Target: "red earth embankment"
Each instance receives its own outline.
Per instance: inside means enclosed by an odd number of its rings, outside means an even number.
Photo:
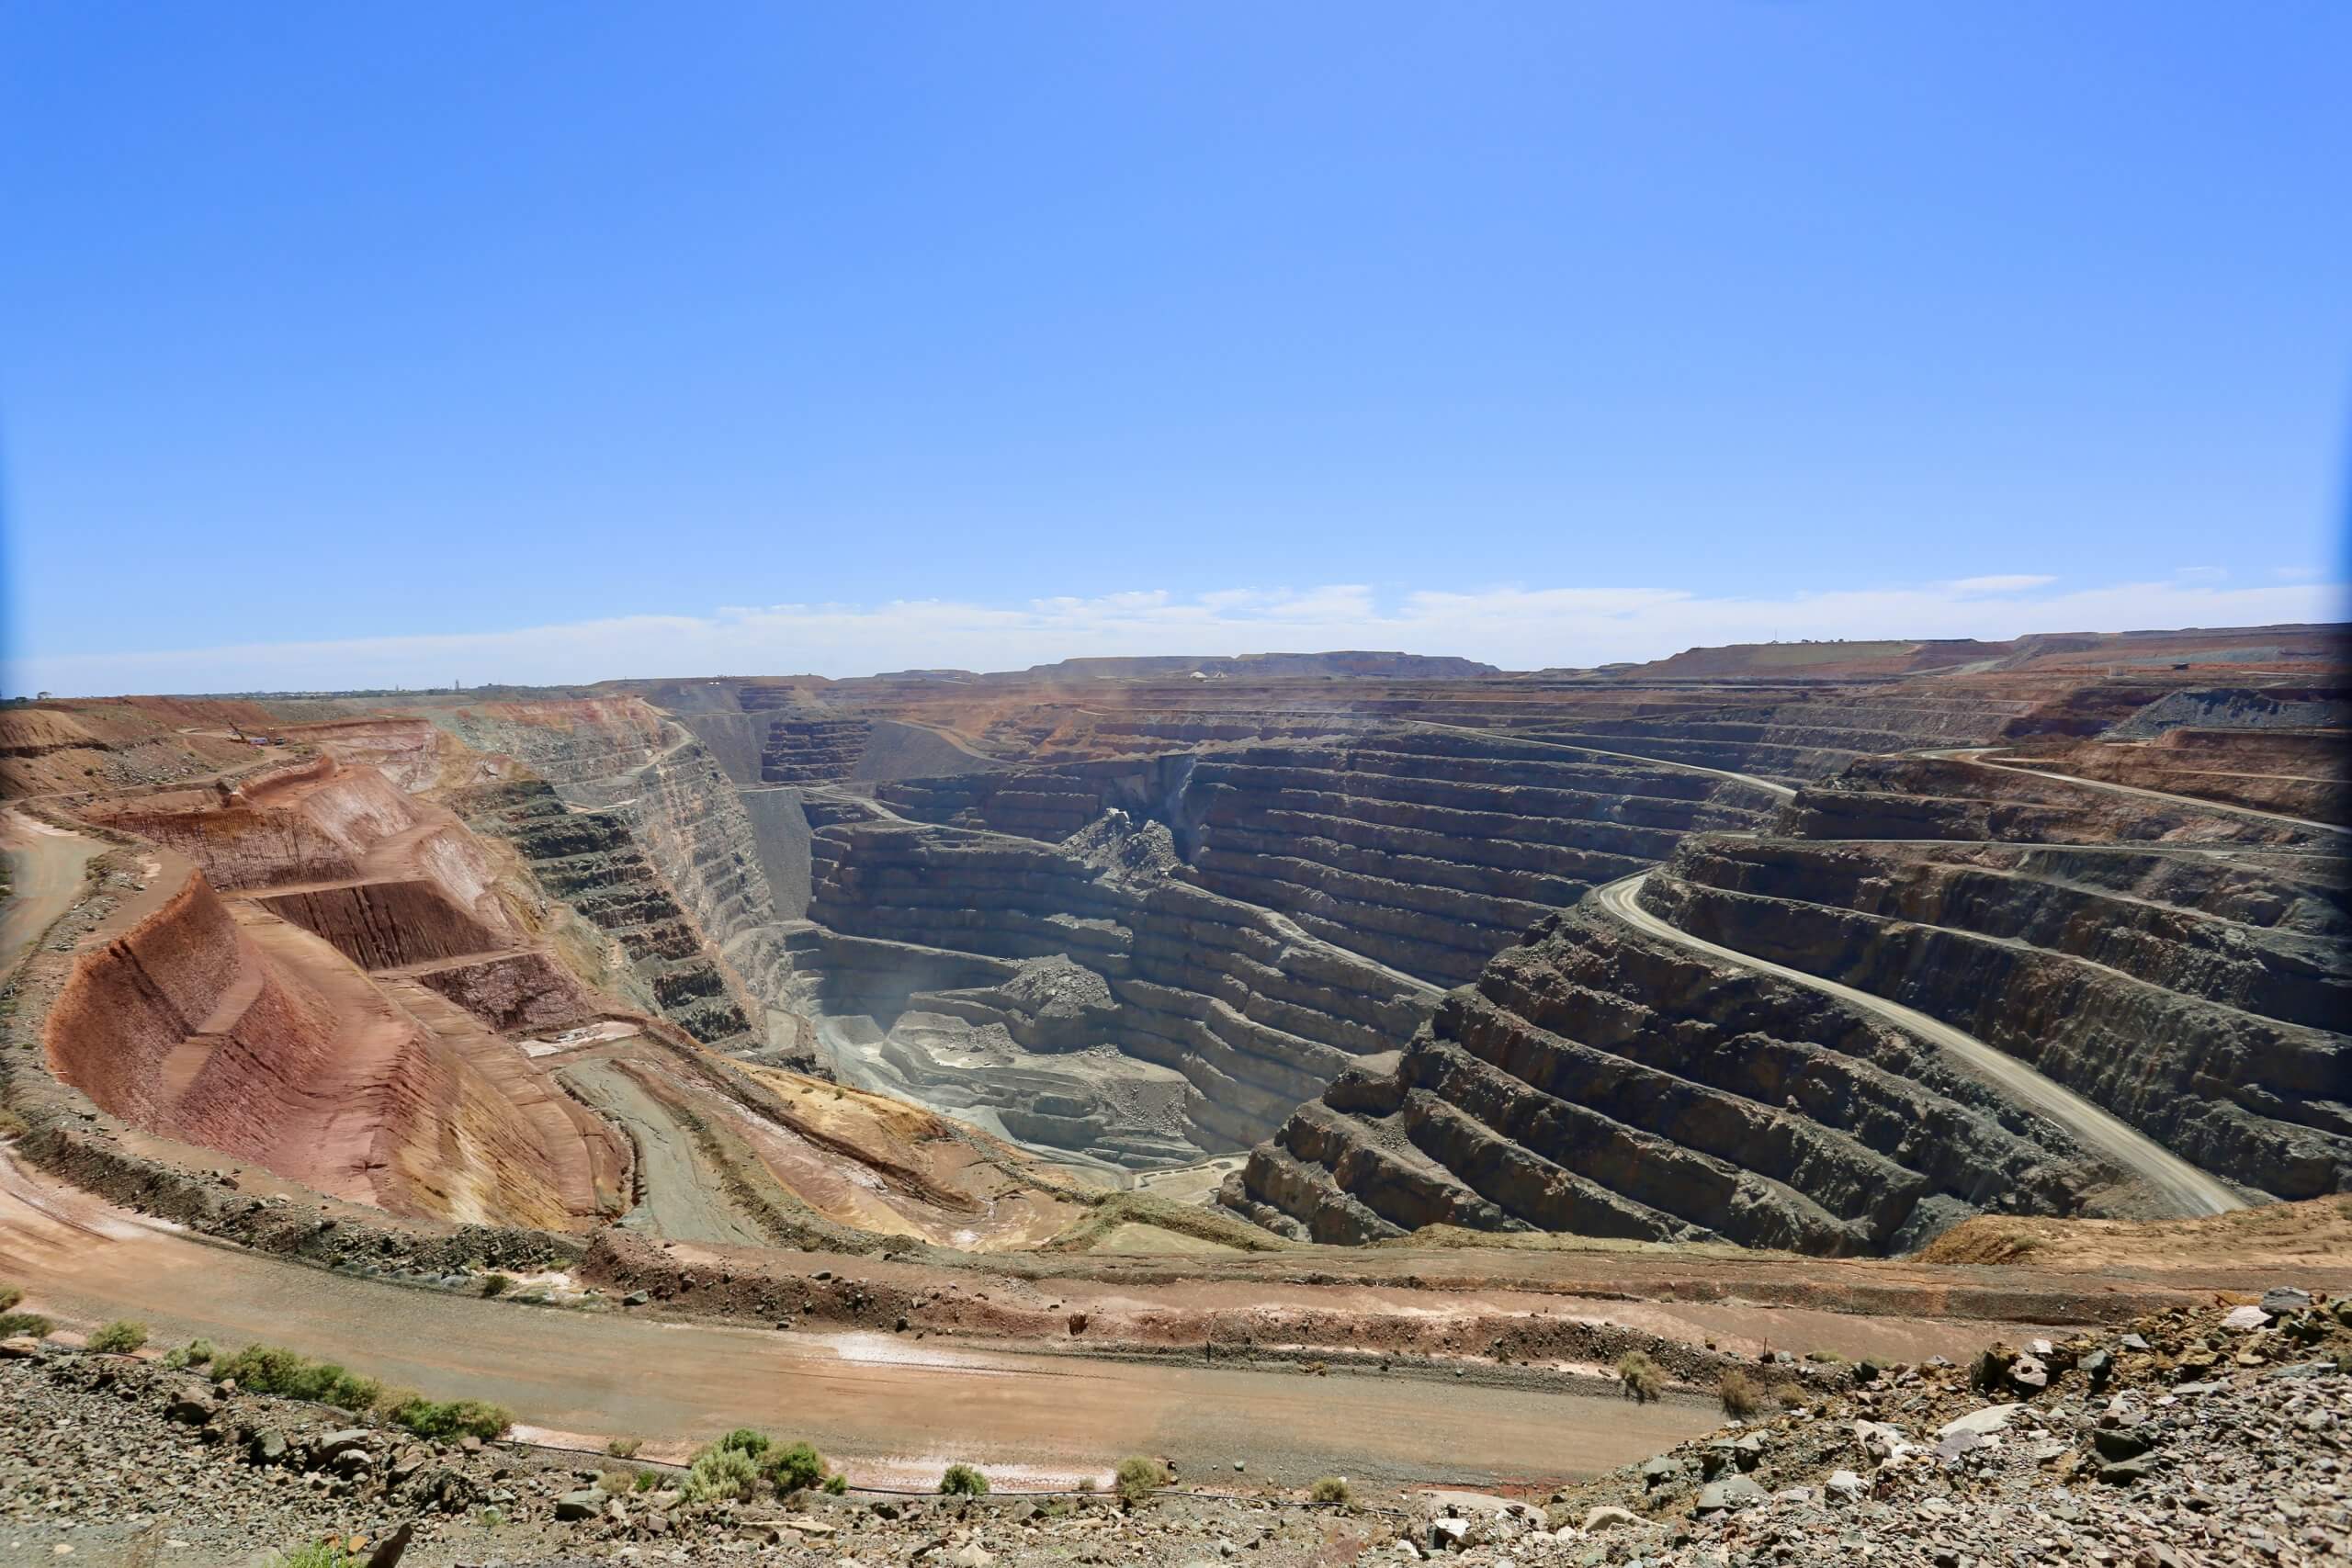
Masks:
[[[440,912],[438,920],[355,922],[321,916],[324,937],[270,910],[271,899],[223,898],[197,867],[168,852],[153,863],[170,886],[142,914],[79,956],[50,1010],[43,1037],[51,1070],[107,1111],[146,1132],[229,1154],[332,1195],[410,1215],[574,1228],[611,1212],[622,1201],[628,1156],[617,1133],[568,1100],[519,1048],[430,988],[412,986],[407,1007],[328,938],[338,937],[362,956],[401,956],[404,946],[481,948],[488,933],[423,883],[363,884],[294,898],[366,911],[387,886],[394,901],[423,901]],[[558,1010],[577,1016],[584,1000],[575,986],[551,993]]]

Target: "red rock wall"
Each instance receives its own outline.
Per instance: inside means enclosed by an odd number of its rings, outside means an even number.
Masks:
[[[242,955],[238,930],[224,906],[200,876],[190,875],[185,886],[142,924],[83,960],[51,1010],[45,1036],[51,1069],[102,1106],[140,1124],[156,1125],[169,1106],[162,1071],[165,1058],[205,1024],[239,976]]]

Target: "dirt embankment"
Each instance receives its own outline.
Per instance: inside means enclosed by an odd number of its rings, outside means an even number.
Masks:
[[[1958,1265],[2030,1263],[2035,1269],[2091,1271],[2145,1268],[2154,1262],[2179,1272],[2211,1269],[2340,1272],[2352,1256],[2352,1194],[2339,1194],[2308,1201],[2251,1207],[2203,1218],[2150,1223],[2089,1220],[2064,1221],[2011,1216],[1978,1216],[1944,1234],[1917,1256],[1924,1263]]]
[[[530,1062],[451,998],[502,990],[449,969],[521,956],[488,855],[447,813],[404,795],[372,770],[315,757],[288,761],[230,785],[83,806],[103,833],[136,833],[127,887],[96,898],[79,950],[31,979],[48,1072],[140,1133],[231,1156],[329,1195],[412,1215],[571,1228],[612,1211],[627,1158],[618,1136],[555,1089]],[[591,998],[571,984],[546,994],[569,1014],[591,1010]],[[12,1097],[43,1098],[28,1080]]]

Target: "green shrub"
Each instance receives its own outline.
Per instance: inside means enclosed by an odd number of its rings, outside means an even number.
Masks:
[[[0,1337],[28,1337],[36,1338],[46,1337],[55,1326],[50,1318],[38,1314],[28,1313],[0,1313]]]
[[[114,1320],[92,1334],[87,1342],[87,1348],[93,1351],[112,1354],[130,1354],[143,1347],[150,1336],[145,1325],[127,1320]]]
[[[1653,1402],[1661,1396],[1665,1386],[1665,1374],[1645,1352],[1634,1349],[1619,1358],[1615,1367],[1623,1396],[1640,1404]]]
[[[216,1381],[234,1381],[240,1390],[336,1405],[352,1411],[365,1411],[376,1405],[384,1391],[375,1380],[354,1374],[336,1364],[317,1361],[283,1348],[253,1345],[226,1358],[214,1357],[211,1371]]]
[[[512,1417],[503,1407],[469,1398],[441,1403],[412,1396],[398,1403],[385,1413],[392,1422],[421,1437],[438,1441],[469,1435],[488,1442],[503,1435],[512,1425]]]
[[[633,1437],[616,1437],[608,1441],[605,1450],[608,1456],[625,1460],[634,1457],[641,1446],[640,1439]]]
[[[481,1293],[484,1298],[494,1298],[503,1293],[516,1282],[505,1274],[494,1272],[487,1276],[482,1284]]]
[[[739,1450],[714,1446],[704,1449],[695,1457],[682,1488],[682,1496],[689,1503],[750,1500],[757,1485],[760,1474],[751,1456]]]
[[[0,1284],[0,1313],[6,1313],[15,1308],[23,1298],[22,1289],[12,1284]]]
[[[990,1486],[984,1474],[973,1467],[959,1462],[950,1464],[944,1472],[938,1490],[943,1495],[978,1496],[987,1496]]]
[[[767,1459],[765,1472],[779,1492],[786,1495],[819,1485],[824,1477],[825,1466],[821,1455],[808,1442],[797,1441],[775,1450]]]
[[[1310,1498],[1314,1503],[1330,1505],[1345,1505],[1351,1501],[1351,1491],[1347,1479],[1338,1476],[1324,1476],[1315,1481],[1310,1489]]]
[[[1142,1456],[1132,1456],[1119,1462],[1114,1478],[1115,1490],[1122,1500],[1131,1504],[1142,1501],[1170,1483],[1170,1478],[1165,1466],[1158,1460]]]
[[[657,1472],[650,1470],[640,1470],[636,1472],[635,1481],[635,1490],[639,1493],[646,1493],[655,1490],[660,1483],[660,1476]]]
[[[727,1450],[740,1452],[755,1461],[763,1456],[771,1446],[772,1440],[765,1435],[752,1428],[737,1428],[719,1438],[716,1447]]]
[[[830,1495],[844,1495],[849,1489],[845,1473],[835,1472],[825,1478],[821,1489]]]
[[[278,1559],[279,1568],[355,1568],[365,1560],[349,1552],[340,1539],[331,1539],[308,1543],[285,1551]]]
[[[1751,1416],[1762,1408],[1765,1393],[1743,1369],[1734,1368],[1724,1373],[1718,1388],[1722,1407],[1727,1415],[1743,1419]]]

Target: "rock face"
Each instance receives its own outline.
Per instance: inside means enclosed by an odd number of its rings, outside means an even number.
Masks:
[[[1801,791],[1765,835],[1694,834],[1640,884],[1640,908],[1669,929],[1643,931],[1592,900],[1537,941],[1495,958],[1472,987],[1453,993],[1390,1073],[1344,1075],[1290,1119],[1226,1186],[1228,1204],[1275,1228],[1330,1240],[1367,1240],[1436,1223],[1657,1238],[1701,1234],[1812,1252],[1905,1251],[1981,1207],[2020,1213],[2139,1212],[2141,1175],[2078,1147],[2008,1089],[1946,1059],[1933,1044],[1822,992],[1742,965],[1750,957],[1879,997],[1963,1032],[2197,1165],[2263,1193],[2302,1198],[2352,1188],[2352,1048],[2346,868],[2326,830],[1957,759],[1875,758]],[[1675,933],[1731,951],[1712,957]]]
[[[1804,791],[1784,822],[1789,837],[1692,841],[1645,889],[1648,908],[1690,933],[1900,1002],[1975,1035],[2111,1111],[2204,1168],[2278,1197],[2310,1197],[2352,1186],[2352,1040],[2340,1031],[2352,1013],[2346,868],[2317,832],[1963,762],[1864,764],[1827,789]],[[1950,844],[1887,841],[1949,838]]]
[[[1759,823],[1775,796],[1753,783],[1553,744],[1425,727],[1387,727],[1338,739],[1076,761],[880,784],[874,803],[813,793],[810,928],[793,941],[797,966],[842,1072],[984,1120],[1020,1139],[1136,1163],[1244,1147],[1272,1132],[1345,1068],[1399,1050],[1436,1004],[1442,985],[1469,977],[1529,926],[1600,883],[1659,862],[1691,829]],[[1041,977],[1051,974],[1053,1001],[1039,1006]]]
[[[1913,682],[1885,693],[1795,691],[1768,702],[1725,705],[1713,709],[1600,721],[1573,720],[1547,732],[1638,755],[1751,773],[1792,784],[1833,774],[1861,756],[1991,741],[2028,720],[2036,708],[2036,696],[2007,682]]]
[[[1304,934],[1268,912],[1169,877],[1111,871],[1082,854],[1009,835],[845,816],[817,829],[812,926],[797,941],[818,1002],[834,1018],[871,1021],[841,1037],[877,1080],[964,1108],[993,1106],[1012,1136],[1134,1160],[1246,1146],[1352,1058],[1390,1048],[1434,1005],[1434,990]],[[952,1059],[969,1051],[986,1055],[989,1071],[960,1074]],[[1160,1071],[1137,1073],[1102,1055],[1102,1047]]]
[[[2157,737],[2184,727],[2230,731],[2260,730],[2342,731],[2352,725],[2352,692],[2339,682],[2205,686],[2166,693],[2117,726],[2109,734],[2116,739],[2141,739]]]
[[[1295,1114],[1226,1186],[1225,1201],[1275,1229],[1332,1242],[1367,1241],[1440,1223],[1489,1230],[1540,1229],[1643,1239],[1713,1239],[1831,1254],[1898,1250],[1991,1201],[2042,1212],[2070,1205],[2069,1151],[2010,1117],[1991,1093],[1896,1032],[1874,1026],[1814,994],[1642,939],[1588,908],[1490,964],[1476,985],[1453,992],[1391,1071],[1347,1073]]]
[[[864,752],[872,728],[871,721],[860,716],[820,716],[779,717],[770,722],[760,758],[760,778],[765,784],[808,784],[832,782],[849,778]]]
[[[474,786],[452,795],[450,803],[475,829],[514,843],[540,884],[616,941],[655,1010],[707,1044],[751,1043],[753,1027],[695,926],[623,821],[610,812],[571,810],[545,781],[525,780]]]
[[[143,797],[133,813],[99,813],[193,853],[158,850],[152,908],[132,905],[119,931],[79,959],[49,1012],[43,1036],[50,1070],[107,1111],[148,1132],[233,1155],[331,1194],[407,1214],[571,1228],[593,1223],[616,1203],[628,1153],[616,1133],[567,1098],[495,1029],[500,1010],[530,1021],[573,1021],[594,1009],[579,987],[523,943],[493,888],[489,855],[447,813],[405,795],[373,770],[321,759],[250,782],[225,806],[210,790]],[[325,845],[344,880],[318,883]],[[234,885],[227,898],[209,880],[208,863]],[[288,857],[273,868],[269,845]]]
[[[1632,762],[1555,745],[1430,728],[1385,730],[1343,741],[1250,746],[886,784],[876,793],[885,805],[907,816],[1059,841],[1113,807],[1165,822],[1193,882],[1227,896],[1283,911],[1312,933],[1436,984],[1463,983],[1529,926],[1599,885],[1662,860],[1688,831],[1752,827],[1775,802],[1767,791],[1703,773]]]
[[[485,705],[429,709],[434,721],[475,747],[524,760],[548,784],[554,802],[510,796],[475,822],[503,836],[514,829],[527,858],[564,863],[548,868],[559,883],[581,887],[582,912],[618,936],[652,988],[650,1003],[707,1043],[740,1052],[775,1047],[786,1058],[808,1064],[797,1032],[768,1016],[791,992],[784,921],[806,909],[808,828],[793,789],[741,784],[752,735],[730,721],[783,722],[766,713],[696,710],[676,721],[634,697],[580,702]],[[600,842],[571,847],[549,817],[552,810],[601,817]],[[687,932],[701,953],[695,959],[673,949]],[[464,798],[481,804],[495,793],[485,786]],[[656,886],[674,908],[666,913],[652,892]]]
[[[2352,823],[2352,761],[2340,730],[2269,728],[2245,729],[2167,727],[2146,744],[2118,745],[2097,741],[2049,745],[2003,752],[2002,761],[2056,773],[2105,781],[2337,824]],[[2127,734],[2129,724],[2109,734]]]

